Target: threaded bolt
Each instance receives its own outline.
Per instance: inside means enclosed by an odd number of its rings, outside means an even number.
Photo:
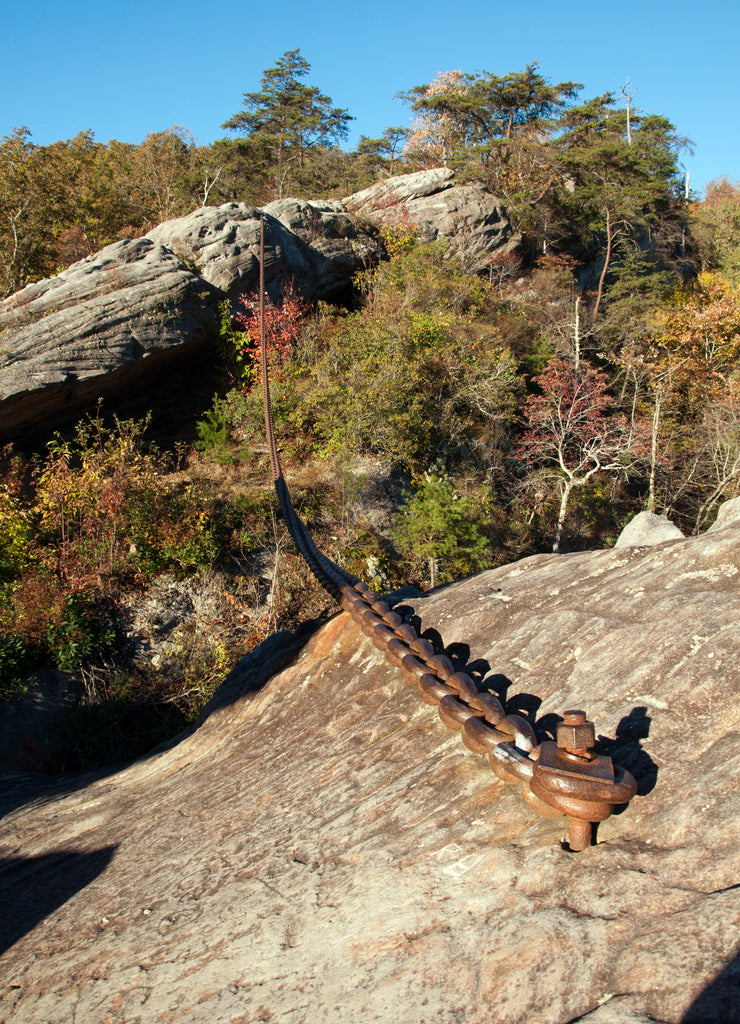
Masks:
[[[557,743],[558,747],[570,754],[582,757],[589,757],[588,752],[595,742],[595,731],[593,723],[587,720],[586,712],[579,710],[564,711],[563,721],[557,725]]]

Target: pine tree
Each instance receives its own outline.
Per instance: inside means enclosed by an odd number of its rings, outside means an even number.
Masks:
[[[261,81],[261,91],[243,94],[243,109],[223,124],[223,128],[245,135],[265,144],[271,156],[273,185],[281,198],[296,169],[304,168],[308,151],[316,147],[329,147],[346,138],[352,118],[346,110],[332,105],[332,100],[315,87],[304,84],[301,80],[310,73],[310,65],[301,54],[299,49],[284,52],[274,66],[264,71]]]

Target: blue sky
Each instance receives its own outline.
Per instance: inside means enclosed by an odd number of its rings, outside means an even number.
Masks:
[[[202,144],[226,135],[219,125],[241,108],[242,93],[259,89],[260,74],[286,50],[299,48],[313,68],[309,80],[355,117],[348,145],[352,149],[360,134],[377,137],[387,125],[408,124],[409,112],[394,94],[431,80],[438,71],[457,69],[505,74],[539,60],[541,73],[553,81],[572,80],[584,82],[583,98],[620,89],[629,78],[639,109],[668,117],[694,144],[694,154],[681,154],[695,191],[722,174],[740,180],[740,134],[737,115],[740,6],[736,0],[713,0],[702,5],[679,0],[625,0],[612,4],[581,0],[558,5],[550,0],[406,0],[375,0],[362,6],[349,0],[283,1],[187,0],[69,0],[65,2],[8,3],[0,21],[5,38],[0,73],[0,137],[25,124],[38,144],[47,144],[90,128],[99,141],[139,142],[150,132],[184,124]]]

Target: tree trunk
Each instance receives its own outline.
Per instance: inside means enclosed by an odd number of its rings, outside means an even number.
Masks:
[[[217,182],[223,170],[223,166],[220,166],[212,180],[209,181],[209,173],[207,170],[206,172],[203,190],[203,199],[202,206],[204,207],[208,205],[208,198],[211,190]]]
[[[593,322],[597,318],[602,300],[606,275],[610,265],[613,241],[610,210],[607,206],[606,213],[606,234],[607,244],[603,267],[600,276],[598,284],[596,301],[593,314]]]
[[[649,490],[646,508],[647,512],[655,512],[655,481],[657,457],[658,435],[661,407],[660,396],[656,392],[651,434],[651,449],[649,483]]]
[[[554,553],[561,553],[561,544],[562,532],[566,516],[569,499],[574,485],[571,480],[565,480],[563,484],[563,489],[554,539],[552,549]]]
[[[695,522],[693,534],[697,536],[705,520],[709,515],[716,504],[722,496],[726,488],[729,481],[723,481],[715,488],[711,494],[699,509]]]

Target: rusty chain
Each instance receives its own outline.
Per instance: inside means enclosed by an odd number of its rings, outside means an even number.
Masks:
[[[595,727],[581,710],[566,711],[556,729],[556,740],[539,743],[530,722],[518,714],[508,714],[497,696],[490,690],[480,691],[470,675],[458,670],[393,609],[358,578],[344,571],[320,552],[294,507],[282,472],[275,437],[270,394],[264,311],[264,217],[260,214],[260,345],[264,417],[274,484],[286,525],[299,551],[320,584],[345,609],[391,665],[400,669],[405,682],[416,687],[423,702],[436,707],[443,724],[460,731],[463,743],[474,753],[486,755],[492,771],[505,783],[520,784],[524,799],[534,811],[549,818],[567,814],[569,821],[568,845],[572,851],[581,851],[592,843],[593,825],[607,818],[618,805],[627,804],[636,791],[636,782],[629,772],[614,765],[610,757],[594,752]]]

